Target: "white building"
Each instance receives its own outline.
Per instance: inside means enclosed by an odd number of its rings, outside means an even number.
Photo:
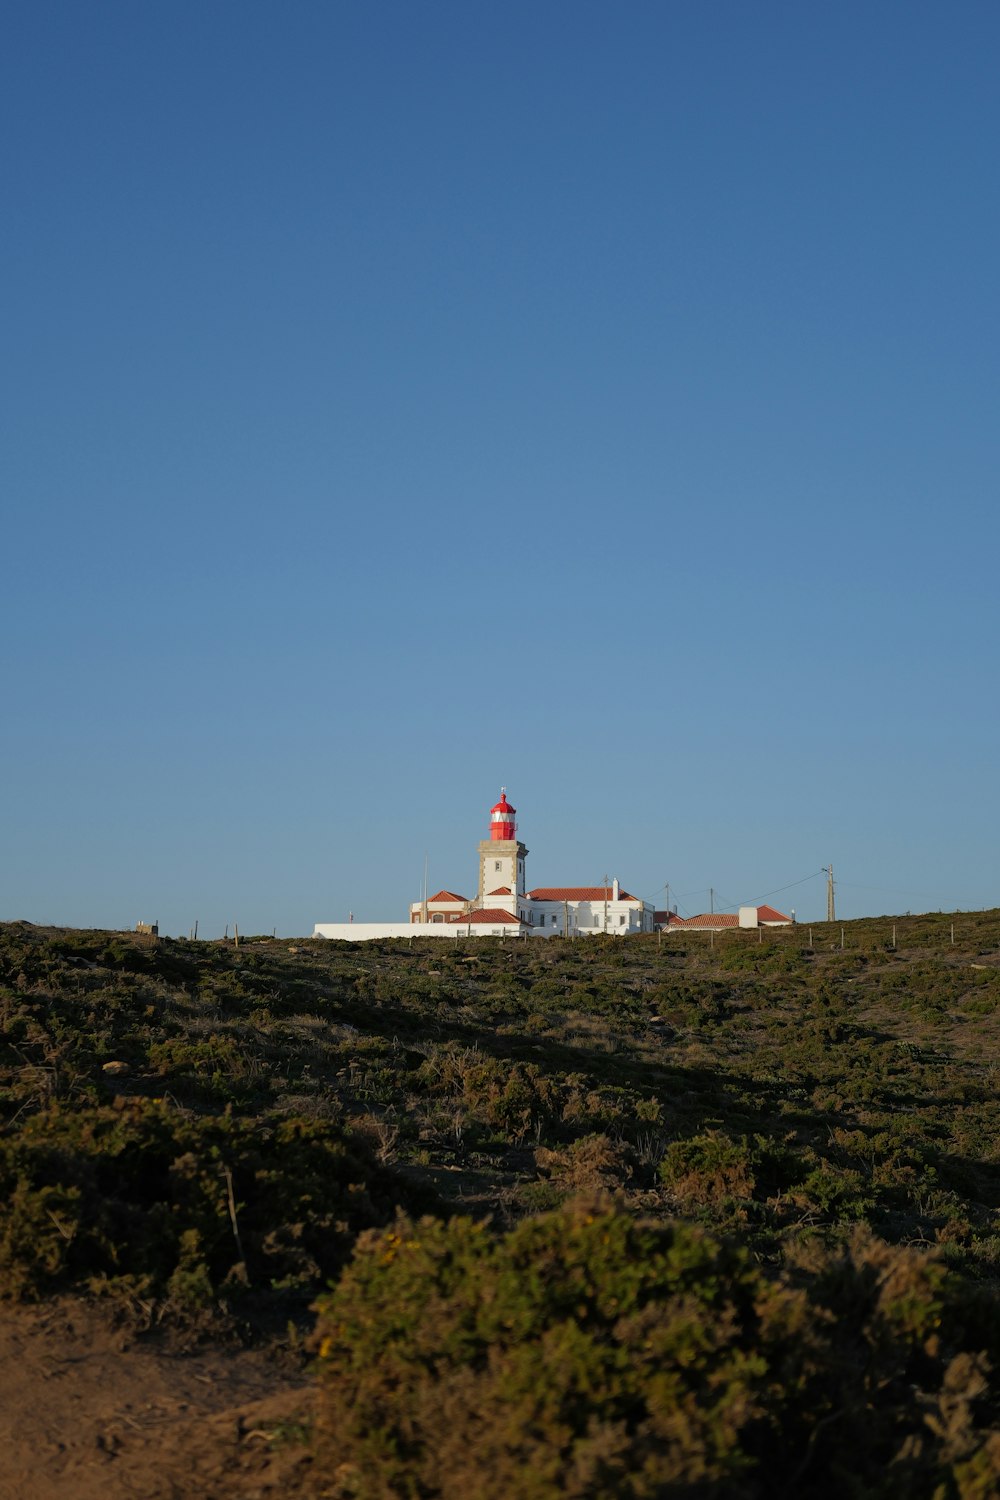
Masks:
[[[526,889],[525,869],[528,850],[517,838],[515,812],[502,788],[501,799],[490,811],[490,837],[478,844],[478,884],[476,898],[467,898],[447,888],[411,904],[408,923],[378,924],[316,924],[313,936],[354,941],[383,937],[550,936],[608,934],[619,935],[654,931],[654,906],[622,890],[617,879],[606,885]]]

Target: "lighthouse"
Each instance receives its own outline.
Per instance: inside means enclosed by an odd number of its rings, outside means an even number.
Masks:
[[[517,839],[516,810],[507,800],[506,788],[502,788],[500,799],[490,810],[490,836],[479,844],[479,878],[478,905],[485,908],[502,908],[520,916],[519,903],[525,899],[525,861],[528,851]]]
[[[351,942],[403,936],[436,938],[581,936],[591,933],[613,933],[618,936],[655,930],[653,904],[621,890],[617,880],[597,886],[539,887],[527,892],[525,873],[527,849],[519,839],[516,812],[502,787],[499,799],[488,812],[488,834],[478,842],[479,866],[478,893],[472,899],[447,888],[410,904],[408,924],[364,923],[317,923],[313,936]]]
[[[508,802],[506,798],[506,788],[502,787],[500,800],[491,810],[490,837],[491,841],[502,841],[509,842],[515,840],[516,826],[515,818],[516,810]]]

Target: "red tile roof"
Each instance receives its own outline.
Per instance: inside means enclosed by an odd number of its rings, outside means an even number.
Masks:
[[[675,925],[679,924],[683,925],[683,920],[676,912],[670,911],[654,911],[654,922],[658,925]]]
[[[597,901],[614,901],[613,886],[603,887],[574,887],[536,888],[528,893],[530,899],[541,901]],[[620,887],[618,899],[625,901],[637,900]]]
[[[671,917],[668,925],[706,930],[739,927],[738,913],[704,913],[685,919],[681,919],[675,916]],[[791,923],[791,919],[769,906],[761,906],[756,908],[758,923]],[[655,920],[662,925],[665,914],[656,913]]]
[[[447,920],[461,924],[468,922],[475,923],[510,924],[519,925],[519,918],[503,909],[485,908],[476,910],[464,915],[450,916]]]
[[[443,889],[435,895],[427,898],[428,904],[434,903],[465,902],[467,898],[444,889]]]
[[[733,913],[698,914],[688,919],[683,919],[678,925],[687,928],[699,928],[704,929],[738,927],[738,916]]]
[[[501,887],[487,893],[492,896],[503,895],[508,895],[512,894],[511,888],[507,887]]]

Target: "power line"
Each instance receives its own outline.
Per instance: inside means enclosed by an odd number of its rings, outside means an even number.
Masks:
[[[757,905],[771,897],[820,877],[826,872],[818,870],[785,885],[768,891],[750,901],[716,904],[719,911],[736,910],[742,905]],[[699,896],[707,893],[712,889],[707,887],[683,893],[672,892],[672,897],[680,909],[688,915],[687,908],[682,906],[683,901],[693,896]],[[664,884],[653,895],[644,898],[655,902],[655,896],[668,887]]]
[[[824,873],[821,869],[808,875],[781,887],[773,889],[756,898],[755,902],[749,902],[744,904],[755,904],[763,901],[774,895],[779,894],[786,890],[794,888],[811,880],[818,878]]]
[[[717,899],[716,904],[716,911],[726,911],[737,910],[741,904],[748,904],[746,903],[738,903],[724,902],[720,903]],[[716,890],[716,897],[722,894]]]
[[[683,900],[695,895],[700,895],[708,891],[710,888],[702,888],[695,891],[683,893],[679,893],[673,890],[669,883],[666,883],[654,892],[647,895],[644,899],[653,902],[660,893],[669,889],[674,900],[679,901]]]
[[[737,903],[728,903],[720,906],[718,910],[735,910],[742,906],[757,905],[772,896],[781,893],[786,890],[794,888],[818,877],[823,871],[818,871],[778,888],[773,889],[751,900]]]
[[[875,891],[887,894],[914,896],[929,900],[940,899],[940,893],[929,893],[925,891],[920,892],[898,888],[889,888],[867,885],[839,880],[836,884],[849,888]]]
[[[827,866],[779,887],[770,890],[746,902],[715,904],[719,911],[735,911],[741,905],[759,905],[770,898],[819,878],[827,878]],[[932,901],[941,901],[940,893],[876,886],[837,879],[837,888],[873,891],[893,895],[906,895]],[[645,898],[655,905],[655,897],[668,889],[672,901],[676,904],[678,911],[686,916],[692,915],[683,903],[687,899],[708,894],[711,888],[706,887],[688,892],[678,893],[666,882],[652,895]]]

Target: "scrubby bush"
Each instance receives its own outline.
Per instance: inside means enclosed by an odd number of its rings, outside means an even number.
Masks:
[[[541,1147],[535,1151],[535,1162],[539,1170],[556,1188],[575,1193],[612,1189],[629,1178],[628,1154],[621,1144],[614,1142],[604,1135],[595,1134],[579,1138],[566,1148],[557,1150]]]
[[[329,1121],[288,1118],[254,1123],[228,1115],[196,1118],[154,1100],[125,1106],[72,1111],[57,1107],[29,1119],[18,1132],[0,1139],[0,1199],[8,1205],[0,1221],[0,1295],[37,1296],[56,1289],[117,1284],[141,1295],[204,1302],[225,1287],[286,1285],[314,1291],[341,1267],[360,1229],[390,1220],[400,1199],[414,1194],[376,1163],[366,1145]]]
[[[720,1204],[729,1199],[751,1199],[755,1186],[754,1153],[745,1140],[735,1141],[719,1130],[707,1134],[671,1143],[660,1166],[660,1176],[679,1203],[689,1206],[705,1204]]]
[[[708,1205],[718,1207],[754,1199],[763,1200],[786,1191],[805,1175],[804,1156],[759,1134],[752,1139],[742,1136],[735,1138],[720,1130],[710,1130],[705,1133],[671,1142],[659,1166],[659,1176],[671,1199],[677,1206],[689,1209]]]
[[[985,1500],[1000,1487],[1000,1431],[981,1328],[943,1267],[932,1259],[862,1237],[770,1281],[746,1252],[688,1226],[637,1221],[617,1209],[579,1203],[525,1222],[501,1238],[470,1220],[399,1222],[391,1231],[366,1235],[338,1287],[320,1303],[318,1460],[324,1495],[459,1500],[486,1493],[522,1500],[688,1496],[759,1500],[776,1495],[917,1497]]]

